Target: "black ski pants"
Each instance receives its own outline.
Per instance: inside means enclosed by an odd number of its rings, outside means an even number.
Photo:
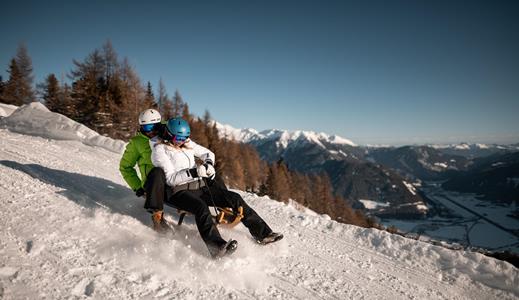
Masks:
[[[147,177],[144,186],[146,198],[144,208],[150,211],[163,210],[163,205],[165,201],[172,195],[172,190],[166,184],[166,179],[165,174],[162,168],[154,167],[150,172]]]
[[[220,247],[226,243],[222,238],[213,220],[209,207],[215,205],[219,207],[231,207],[235,212],[238,207],[242,206],[244,216],[241,221],[248,229],[252,236],[256,239],[262,239],[272,232],[271,228],[265,222],[243,199],[239,194],[228,190],[221,180],[208,181],[208,186],[195,190],[184,190],[173,194],[172,189],[166,185],[166,180],[164,172],[161,168],[154,168],[148,175],[145,185],[146,193],[146,199],[145,208],[149,210],[163,210],[164,202],[174,207],[194,214],[196,223],[199,233],[211,252],[216,248]]]
[[[195,219],[198,230],[201,236],[211,253],[226,243],[222,238],[217,228],[208,206],[229,207],[235,208],[241,206],[243,207],[244,216],[242,222],[249,230],[252,236],[256,239],[261,239],[273,232],[263,219],[251,208],[244,201],[239,194],[230,191],[215,187],[205,187],[195,190],[186,190],[177,192],[167,200],[169,204],[179,209],[187,211],[195,215]]]

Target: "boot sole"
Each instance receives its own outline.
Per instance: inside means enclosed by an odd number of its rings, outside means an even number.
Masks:
[[[284,238],[283,234],[280,234],[280,235],[271,240],[267,241],[263,241],[257,240],[257,243],[261,245],[265,245],[270,244],[276,242]]]

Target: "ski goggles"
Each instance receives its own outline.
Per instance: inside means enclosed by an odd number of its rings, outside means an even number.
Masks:
[[[188,136],[184,136],[174,135],[172,141],[175,143],[180,144],[185,142],[189,137]]]
[[[166,129],[164,133],[163,139],[167,141],[169,141],[179,145],[184,143],[189,137],[189,136],[174,135],[169,132],[170,131]]]
[[[154,124],[147,124],[141,125],[141,130],[144,132],[150,132],[154,130],[156,125],[156,123],[152,123]]]

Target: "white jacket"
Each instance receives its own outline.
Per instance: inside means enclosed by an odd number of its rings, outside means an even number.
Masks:
[[[209,161],[214,164],[215,160],[215,156],[213,152],[189,139],[187,141],[182,147],[177,147],[161,143],[159,138],[156,137],[150,140],[150,145],[152,152],[151,159],[154,166],[162,168],[164,170],[166,178],[166,182],[169,186],[174,187],[186,183],[195,181],[198,179],[192,177],[188,169],[196,168],[195,156],[205,162]]]

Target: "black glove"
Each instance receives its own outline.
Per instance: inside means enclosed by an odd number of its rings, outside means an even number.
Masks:
[[[140,188],[136,190],[135,193],[137,197],[141,197],[145,195],[145,190],[142,188]]]

